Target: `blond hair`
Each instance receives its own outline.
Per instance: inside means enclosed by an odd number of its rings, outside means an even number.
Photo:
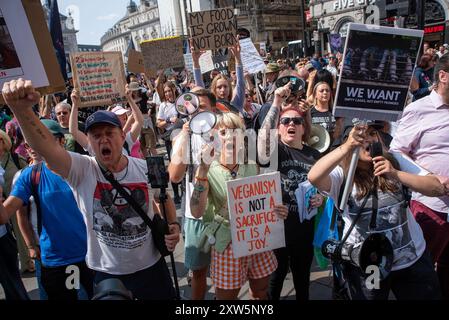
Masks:
[[[211,88],[210,89],[213,94],[217,97],[216,91],[217,89],[218,81],[220,80],[224,80],[228,83],[229,93],[228,98],[227,96],[227,100],[229,103],[232,99],[233,92],[232,87],[232,81],[226,76],[222,74],[220,74],[215,77],[214,78],[211,84]]]
[[[238,115],[232,112],[228,112],[220,114],[217,117],[217,122],[216,127],[218,128],[222,127],[234,129],[238,129],[245,130],[245,125],[243,119]]]

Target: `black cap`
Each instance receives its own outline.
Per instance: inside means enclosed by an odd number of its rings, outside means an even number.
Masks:
[[[85,124],[85,131],[88,132],[92,127],[93,126],[99,124],[106,124],[111,125],[117,127],[121,129],[122,128],[121,123],[117,115],[112,112],[103,110],[101,110],[94,113],[87,118]]]

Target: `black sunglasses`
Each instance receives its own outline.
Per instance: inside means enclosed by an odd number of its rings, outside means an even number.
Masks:
[[[294,124],[296,125],[300,125],[304,124],[304,118],[300,117],[283,117],[281,118],[280,119],[280,123],[283,125],[287,125],[291,123],[293,121]]]

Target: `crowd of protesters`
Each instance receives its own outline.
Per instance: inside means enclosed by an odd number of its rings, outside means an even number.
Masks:
[[[212,279],[216,299],[236,300],[242,286],[249,282],[251,298],[279,300],[287,273],[291,270],[297,300],[308,300],[315,232],[320,216],[301,221],[295,191],[307,179],[320,191],[311,198],[310,207],[323,208],[329,203],[337,203],[348,172],[350,156],[355,148],[360,148],[353,190],[346,210],[341,214],[348,243],[358,245],[371,234],[369,217],[373,206],[372,186],[376,184],[377,232],[385,234],[392,242],[394,255],[392,271],[377,290],[366,288],[365,271],[345,261],[343,271],[352,299],[388,299],[390,289],[397,299],[449,299],[449,113],[449,45],[433,49],[424,44],[409,91],[410,98],[401,119],[396,123],[378,121],[356,126],[348,126],[352,119],[335,118],[332,112],[343,57],[341,53],[292,59],[265,57],[266,70],[253,76],[244,72],[238,40],[229,50],[230,59],[236,60],[229,78],[215,70],[206,74],[201,73],[199,59],[202,53],[192,47],[193,73],[186,70],[160,70],[156,78],[131,73],[127,74],[126,101],[121,104],[80,109],[80,93],[69,79],[66,93],[41,96],[26,79],[12,80],[4,85],[2,92],[5,103],[1,112],[0,149],[0,180],[2,189],[0,211],[0,282],[8,300],[25,300],[29,298],[21,279],[23,272],[37,273],[40,299],[92,299],[96,285],[106,279],[119,279],[136,299],[174,299],[176,295],[169,271],[151,236],[151,231],[128,202],[120,196],[104,174],[111,173],[150,217],[165,211],[169,228],[165,244],[172,252],[183,236],[185,267],[190,270],[191,300],[205,299],[208,273]],[[280,171],[283,201],[273,209],[285,225],[285,247],[241,258],[234,258],[227,204],[226,181],[257,175],[271,170]],[[190,134],[189,119],[177,111],[176,99],[188,91],[199,98],[198,112],[213,112],[218,119],[208,137]],[[164,205],[147,182],[148,169],[145,157],[164,154],[173,192]],[[309,136],[314,125],[327,130],[330,141],[326,150],[315,150]],[[72,265],[79,267],[82,288],[78,291],[68,288],[66,268]],[[255,141],[238,144],[234,133],[244,134],[245,130],[258,133]],[[382,144],[382,154],[372,159],[370,149],[374,142]],[[244,150],[257,145],[257,155],[253,158]],[[212,162],[205,162],[202,154],[215,154]],[[296,89],[291,80],[296,78],[303,87]],[[182,224],[177,220],[176,209],[182,211]]]

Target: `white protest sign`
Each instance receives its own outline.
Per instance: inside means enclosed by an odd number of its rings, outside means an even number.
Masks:
[[[232,244],[233,253],[235,258],[247,256],[271,250],[278,248],[285,247],[284,223],[274,212],[274,206],[282,203],[282,195],[280,177],[280,172],[266,174],[235,180],[228,181],[227,185],[229,216],[231,226]]]
[[[202,54],[199,60],[200,67],[202,74],[206,73],[213,70],[214,69],[214,65],[212,52],[213,51],[209,50]],[[188,54],[184,54],[185,67],[190,71],[193,73],[193,62],[192,55],[193,54],[189,53]]]
[[[251,74],[254,74],[265,70],[266,66],[263,60],[250,38],[245,38],[247,39],[240,40],[242,62],[244,70]]]

